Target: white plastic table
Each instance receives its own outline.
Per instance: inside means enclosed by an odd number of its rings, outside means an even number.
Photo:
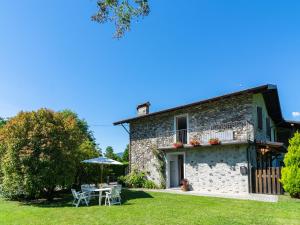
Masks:
[[[102,195],[103,192],[111,191],[111,188],[107,187],[108,188],[96,188],[92,191],[99,192],[99,205],[101,205]]]

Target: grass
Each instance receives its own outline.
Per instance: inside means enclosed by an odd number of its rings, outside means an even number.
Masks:
[[[92,224],[130,224],[128,225],[137,224],[139,225],[146,224],[152,225],[157,224],[235,224],[300,224],[300,200],[291,200],[286,196],[281,196],[279,203],[270,203],[251,201],[182,195],[152,192],[134,191],[124,190],[124,202],[122,206],[113,206],[109,207],[93,205],[89,207],[84,206],[77,208],[71,206],[71,196],[69,195],[50,203],[44,202],[23,202],[7,201],[0,198],[0,224],[16,224],[20,225],[24,224],[28,225],[33,224]]]

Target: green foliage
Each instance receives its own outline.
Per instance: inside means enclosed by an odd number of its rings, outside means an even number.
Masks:
[[[159,187],[151,180],[146,180],[143,185],[143,188],[150,189],[156,189]]]
[[[105,153],[105,157],[118,161],[121,161],[121,158],[116,154],[114,152],[113,148],[110,146],[109,145],[106,149]]]
[[[129,145],[127,145],[125,150],[122,156],[122,161],[125,162],[129,162]]]
[[[282,177],[281,181],[286,192],[287,190],[292,197],[296,197],[300,198],[300,134],[298,131],[291,140],[290,138],[289,144],[288,151],[285,156],[284,160],[285,166],[282,170]]]
[[[97,149],[95,144],[92,140],[87,139],[83,141],[79,147],[79,154],[77,158],[77,164],[78,166],[76,172],[75,181],[75,185],[78,186],[85,183],[98,183],[100,180],[101,171],[100,170],[100,166],[98,165],[83,163],[81,163],[83,160],[93,158],[99,157],[100,153]]]
[[[164,152],[160,150],[158,150],[156,146],[153,146],[152,148],[152,152],[155,157],[157,161],[156,165],[155,165],[158,172],[160,176],[160,180],[161,182],[159,187],[163,189],[166,188],[166,171],[165,156]]]
[[[0,129],[2,127],[6,124],[6,120],[4,118],[0,117]]]
[[[78,126],[81,131],[85,136],[86,140],[87,138],[93,146],[93,148],[101,153],[101,149],[96,145],[95,138],[92,131],[89,128],[87,121],[83,120],[85,119],[80,119],[76,113],[70,110],[64,110],[59,112],[66,118],[68,117],[72,117],[76,119],[77,126]]]
[[[135,188],[146,188],[153,189],[158,188],[156,184],[152,181],[147,179],[146,173],[135,169],[132,172],[125,176],[123,176],[119,177],[119,182],[123,184],[128,187]]]
[[[97,0],[98,9],[97,13],[92,16],[92,20],[102,24],[108,22],[114,22],[116,30],[114,35],[116,38],[120,38],[124,36],[125,32],[130,30],[131,22],[141,17],[147,16],[150,12],[149,3],[148,5],[148,0],[134,0],[130,1],[126,0]]]
[[[93,165],[89,164],[81,163],[83,160],[98,157],[101,155],[101,150],[96,143],[94,136],[92,132],[89,128],[88,123],[84,120],[79,118],[77,114],[69,110],[64,110],[59,112],[65,117],[71,117],[75,118],[78,127],[84,135],[84,137],[78,149],[78,154],[76,158],[76,172],[74,184],[77,186],[79,186],[84,183],[97,183],[100,181],[100,177],[101,173],[99,165]]]
[[[5,148],[4,150],[4,147],[3,142],[1,140],[1,136],[0,137],[0,185],[1,185],[2,181],[1,180],[3,179],[1,179],[3,176],[1,169],[1,163]],[[0,129],[6,124],[7,120],[1,117],[0,118]],[[1,186],[0,186],[0,190],[1,190]],[[1,135],[1,133],[0,134]]]
[[[46,109],[41,109],[37,111],[27,112],[21,112],[15,117],[10,119],[0,130],[0,139],[2,152],[1,161],[1,170],[2,174],[1,183],[3,193],[6,197],[13,198],[18,198],[22,197],[29,198],[36,198],[45,195],[50,201],[53,197],[55,189],[59,187],[63,188],[71,186],[74,182],[81,160],[88,156],[97,155],[96,146],[92,139],[92,137],[88,131],[87,125],[83,126],[77,115],[68,111],[60,112],[56,112]]]

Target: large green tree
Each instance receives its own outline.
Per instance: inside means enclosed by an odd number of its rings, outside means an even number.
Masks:
[[[105,157],[109,158],[114,160],[121,161],[121,158],[116,154],[111,146],[108,146],[105,151]]]
[[[282,178],[281,180],[283,184],[285,191],[289,192],[292,197],[296,197],[300,198],[300,133],[296,132],[294,136],[289,142],[288,152],[285,155],[284,161],[285,165],[285,166],[282,170]]]
[[[134,21],[141,17],[147,16],[150,12],[150,8],[147,0],[98,0],[97,3],[98,8],[97,12],[92,16],[92,20],[100,23],[113,22],[115,25],[115,38],[119,38],[124,36],[125,32],[129,31],[131,26],[132,21]]]
[[[122,161],[125,162],[129,162],[129,145],[127,144],[126,148],[123,153],[122,157]]]
[[[1,185],[3,193],[8,197],[13,198],[23,197],[28,198],[36,198],[45,195],[49,200],[53,199],[55,188],[63,188],[71,186],[74,182],[80,161],[87,156],[95,154],[95,145],[92,137],[86,126],[82,126],[83,122],[78,119],[77,115],[69,111],[57,112],[47,109],[40,109],[40,110],[29,112],[21,112],[16,116],[10,119],[0,130],[0,139],[2,152],[1,161],[1,173],[2,171]]]
[[[0,117],[0,128],[6,124],[6,120],[4,118]]]
[[[94,136],[92,131],[89,128],[87,121],[83,119],[80,119],[76,113],[70,110],[64,110],[60,112],[65,117],[70,117],[70,116],[76,119],[77,125],[81,131],[84,136],[83,140],[79,146],[78,156],[76,158],[76,164],[78,165],[76,168],[76,172],[74,184],[78,186],[83,183],[94,183],[98,181],[99,181],[100,172],[97,170],[97,166],[88,164],[82,163],[83,160],[98,157],[101,155],[101,150],[97,144]]]

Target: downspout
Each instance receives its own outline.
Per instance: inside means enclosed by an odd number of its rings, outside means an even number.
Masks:
[[[247,159],[248,175],[248,192],[251,193],[252,193],[252,170],[250,162],[250,153],[249,149],[251,146],[251,144],[249,140],[246,153],[247,155]]]
[[[256,143],[254,136],[255,138],[255,132],[254,132],[255,130],[253,129],[253,138],[250,137],[252,136],[248,136],[248,145],[246,151],[247,164],[248,170],[248,191],[249,193],[253,193],[252,184],[252,166],[250,162],[251,158],[251,151],[248,150],[251,148],[254,144],[255,146],[255,141]],[[254,128],[254,127],[252,124],[253,128]]]
[[[131,130],[129,126],[129,148],[128,163],[129,163],[128,166],[128,173],[131,173]]]

